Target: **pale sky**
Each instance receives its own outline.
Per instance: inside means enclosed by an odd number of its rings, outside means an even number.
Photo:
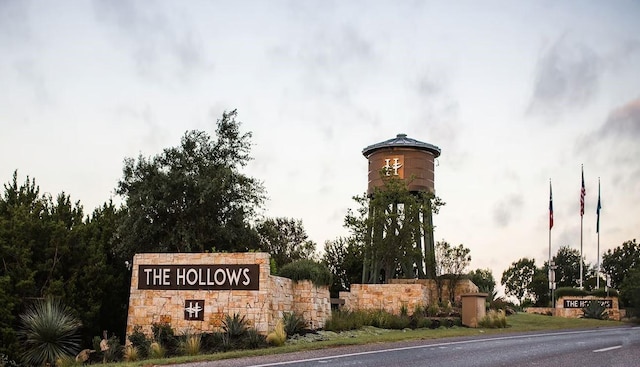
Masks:
[[[596,263],[596,212],[598,176],[602,182],[601,253],[639,236],[640,220],[640,3],[636,1],[210,1],[36,1],[0,0],[0,181],[7,184],[16,168],[21,183],[27,175],[35,177],[42,191],[55,195],[63,191],[83,204],[86,215],[112,197],[126,157],[154,156],[167,147],[177,146],[184,131],[198,129],[214,134],[215,122],[225,110],[237,109],[244,130],[253,132],[253,161],[244,172],[263,181],[269,198],[263,214],[301,219],[310,237],[321,249],[325,241],[349,234],[342,224],[348,208],[357,208],[351,197],[366,191],[368,163],[361,153],[364,147],[403,134],[442,148],[435,172],[436,193],[447,203],[434,219],[436,239],[471,248],[472,268],[490,268],[499,283],[502,272],[520,257],[534,257],[539,267],[548,257],[549,178],[553,183],[555,225],[552,232],[552,252],[565,245],[580,249],[580,165],[584,164],[586,191],[583,247],[587,263]]]

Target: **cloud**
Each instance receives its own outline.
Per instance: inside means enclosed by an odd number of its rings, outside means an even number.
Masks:
[[[584,44],[571,42],[563,36],[546,50],[545,50],[538,61],[535,76],[533,93],[528,110],[529,114],[553,115],[561,113],[566,109],[581,107],[589,103],[598,90],[600,76],[602,69],[602,62],[598,55],[590,48]]]
[[[493,213],[494,221],[498,226],[503,228],[508,226],[511,222],[511,221],[519,216],[522,210],[524,203],[522,195],[516,194],[512,194],[505,198],[494,206]]]
[[[173,26],[173,19],[180,14],[167,13],[149,6],[142,8],[135,6],[139,3],[123,0],[94,0],[94,11],[96,18],[104,24],[113,27],[116,31],[114,42],[118,43],[118,48],[122,48],[123,44],[128,47],[134,64],[139,75],[149,79],[162,80],[167,70],[173,71],[173,76],[182,81],[189,80],[200,71],[212,69],[203,54],[204,47],[198,35],[192,30]],[[183,21],[179,24],[188,24]]]
[[[28,41],[30,37],[29,18],[28,9],[30,5],[30,1],[14,0],[0,0],[0,46],[3,42],[2,38],[6,38],[10,42],[17,44]]]
[[[598,132],[598,135],[604,137],[613,137],[634,140],[637,142],[640,137],[640,97],[612,111],[603,125]]]
[[[429,131],[429,136],[427,142],[441,147],[446,145],[447,157],[455,167],[460,167],[464,162],[465,153],[458,142],[464,128],[458,119],[459,105],[458,101],[449,94],[449,87],[446,71],[428,71],[421,74],[414,80],[410,81],[411,87],[415,97],[415,109],[418,113],[417,118],[410,124],[411,131]]]

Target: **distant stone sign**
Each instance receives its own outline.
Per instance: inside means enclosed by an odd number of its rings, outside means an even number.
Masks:
[[[599,302],[603,307],[608,308],[613,308],[613,304],[612,300],[608,299],[603,300],[589,299],[564,299],[564,308],[583,308],[588,306],[590,302],[595,301]]]
[[[235,265],[139,265],[138,272],[138,289],[167,290],[259,290],[260,271],[259,264]]]
[[[185,320],[200,321],[204,321],[204,300],[185,300],[184,318]]]

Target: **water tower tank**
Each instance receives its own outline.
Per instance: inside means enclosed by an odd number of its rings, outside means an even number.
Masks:
[[[409,191],[415,192],[422,191],[435,193],[434,184],[434,159],[440,156],[441,150],[436,146],[410,138],[405,134],[398,134],[396,137],[364,148],[362,153],[368,160],[368,195],[373,194],[375,187],[380,187],[384,185],[383,177],[394,177],[407,180]]]

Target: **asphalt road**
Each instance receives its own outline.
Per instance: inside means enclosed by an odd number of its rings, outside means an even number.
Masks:
[[[400,366],[404,367],[423,366],[470,367],[493,366],[577,366],[584,367],[607,366],[640,367],[640,327],[621,327],[590,330],[545,332],[470,338],[462,338],[365,345],[277,355],[208,362],[190,363],[182,367],[248,367],[285,366],[289,367],[328,366]]]

